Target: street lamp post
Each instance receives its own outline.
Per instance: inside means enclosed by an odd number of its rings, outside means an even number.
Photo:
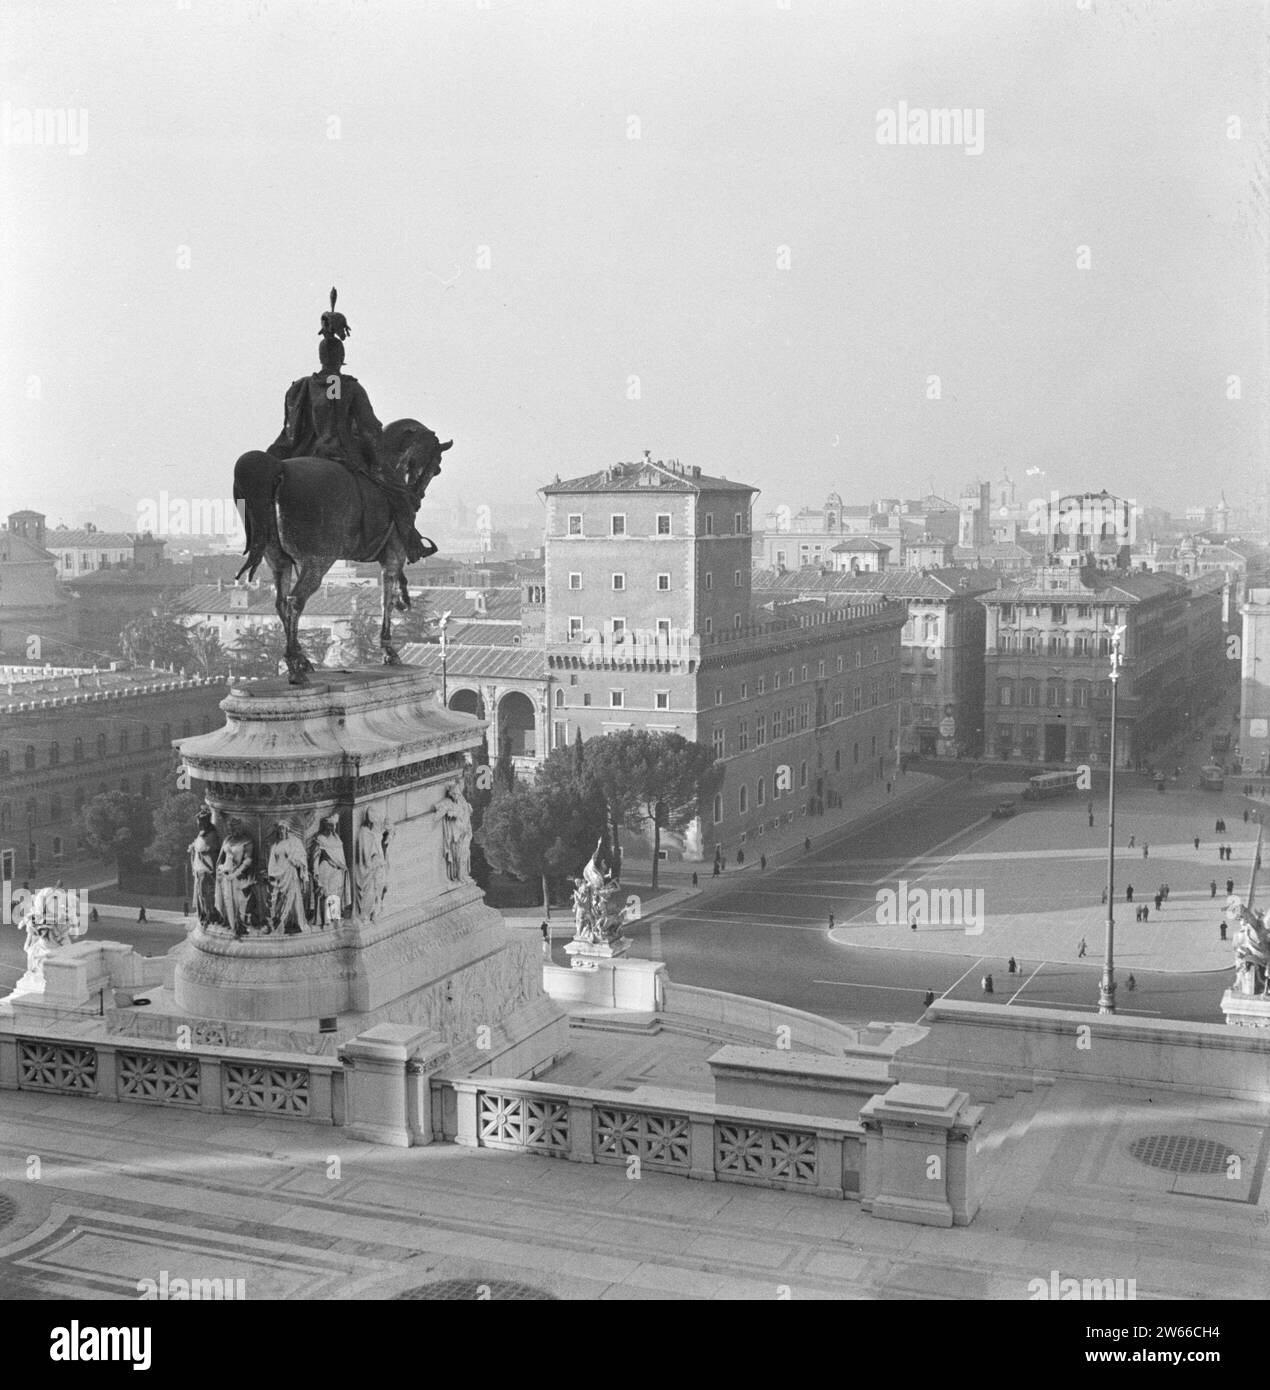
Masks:
[[[1106,918],[1103,971],[1100,985],[1098,1006],[1100,1014],[1115,1014],[1114,942],[1115,864],[1115,797],[1117,722],[1117,693],[1120,668],[1123,664],[1122,644],[1125,628],[1119,625],[1113,629],[1110,646],[1111,718],[1109,759],[1108,863],[1107,868],[1107,914]]]
[[[441,654],[442,700],[443,708],[448,708],[447,669],[447,629],[451,611],[446,611],[439,620]]]

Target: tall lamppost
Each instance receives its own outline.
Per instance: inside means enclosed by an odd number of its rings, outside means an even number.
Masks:
[[[1122,646],[1125,628],[1122,624],[1113,629],[1110,641],[1111,715],[1109,772],[1108,855],[1107,878],[1107,913],[1105,931],[1104,958],[1098,1005],[1100,1014],[1115,1014],[1114,945],[1115,863],[1115,794],[1117,727],[1117,696],[1119,673],[1124,660]]]
[[[442,696],[443,707],[448,709],[447,668],[447,629],[451,611],[447,610],[439,619],[441,654]]]

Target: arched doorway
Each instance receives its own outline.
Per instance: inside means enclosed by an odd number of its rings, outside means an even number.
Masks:
[[[503,697],[498,706],[498,725],[500,742],[509,747],[512,757],[536,757],[536,717],[534,703],[521,691],[511,691]]]
[[[486,718],[484,701],[477,691],[469,689],[458,689],[449,698],[449,708],[454,711],[469,714],[482,719]]]

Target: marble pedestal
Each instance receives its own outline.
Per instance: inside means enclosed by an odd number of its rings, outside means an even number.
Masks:
[[[251,840],[261,879],[253,911],[266,918],[271,897],[265,875],[276,826],[284,821],[308,850],[322,820],[335,815],[350,875],[350,901],[338,922],[322,928],[311,910],[290,932],[262,923],[239,937],[220,925],[197,926],[177,953],[170,992],[151,1010],[116,1014],[113,1030],[163,1035],[186,1023],[234,1040],[234,1046],[270,1046],[281,1030],[323,1052],[379,1025],[412,1025],[431,1036],[430,1047],[448,1047],[454,1065],[508,1059],[508,1074],[521,1075],[566,1050],[567,1019],[541,990],[541,959],[534,942],[510,930],[468,875],[466,843],[458,849],[444,827],[468,756],[480,745],[483,722],[439,707],[431,681],[420,671],[401,667],[351,672],[317,672],[306,687],[273,680],[236,685],[222,705],[228,724],[216,732],[179,741],[188,773],[204,782],[218,831],[226,838],[233,822]]]
[[[1262,995],[1246,995],[1233,989],[1227,989],[1223,995],[1221,1005],[1227,1025],[1263,1030],[1270,1029],[1270,997]]]

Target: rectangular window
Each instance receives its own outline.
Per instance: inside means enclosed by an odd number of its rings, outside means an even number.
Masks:
[[[757,799],[757,803],[759,807],[764,806],[766,797],[766,788],[765,779],[760,777],[756,785]]]
[[[722,687],[716,687],[715,692],[715,697],[714,702],[716,707],[721,706],[724,701],[724,692]]]
[[[738,738],[738,747],[739,751],[746,751],[749,747],[749,727],[748,720],[744,719],[739,721]]]
[[[877,679],[871,679],[869,686],[869,703],[870,707],[876,707],[879,702],[879,683]]]
[[[567,722],[563,721],[555,721],[553,724],[553,747],[557,749],[567,747],[568,745],[567,728]]]
[[[712,749],[713,757],[718,760],[724,757],[725,749],[725,730],[721,727],[715,727],[712,732]]]
[[[671,514],[658,514],[656,518],[656,534],[661,535],[671,535]]]
[[[740,588],[741,586],[742,571],[738,569],[734,571],[734,588]]]
[[[582,514],[568,514],[568,534],[571,536],[579,536],[583,534],[582,518]]]
[[[657,589],[662,592],[669,591],[670,587],[670,573],[659,573],[657,577]]]
[[[713,628],[712,617],[708,616],[705,619],[705,634],[708,636],[712,634]]]
[[[807,785],[808,766],[806,761],[802,761],[800,765],[799,784],[800,788],[805,788]]]
[[[592,701],[591,692],[583,692],[583,707],[591,707]]]
[[[772,719],[772,737],[774,741],[783,736],[783,715],[781,710],[778,706],[773,712]]]
[[[669,710],[669,691],[657,691],[655,694],[655,708],[658,710]]]
[[[611,514],[611,536],[625,536],[626,532],[626,517],[624,513],[618,514]]]
[[[837,659],[837,673],[840,674],[844,671],[844,658],[840,654]]]
[[[734,515],[734,533],[739,535],[743,533],[743,514],[737,511]]]
[[[626,621],[624,617],[614,617],[610,619],[611,631],[615,637],[626,632]]]
[[[569,572],[568,581],[569,590],[581,590],[582,586],[582,576],[581,572]]]
[[[742,783],[739,789],[739,813],[743,815],[748,812],[748,787]]]
[[[705,535],[714,535],[714,517],[712,513],[705,514]]]
[[[763,747],[766,743],[766,737],[767,723],[765,715],[758,715],[755,721],[755,747]]]
[[[610,708],[624,708],[624,690],[618,690],[610,690]]]
[[[612,573],[612,589],[615,591],[624,591],[625,585],[625,573]]]
[[[859,684],[853,687],[852,696],[852,708],[853,712],[860,712],[862,709],[862,688]]]
[[[844,704],[844,698],[842,692],[840,691],[835,693],[833,701],[833,718],[838,719],[843,718]]]
[[[800,703],[798,710],[798,730],[806,730],[809,726],[809,701],[804,701]]]
[[[766,681],[765,676],[760,675],[757,679],[757,693],[761,695],[765,694]]]
[[[569,641],[577,640],[582,636],[583,621],[582,617],[577,615],[568,617],[568,631]]]
[[[705,577],[705,586],[706,590],[712,590],[713,586],[713,579],[712,572],[706,572]]]
[[[748,699],[748,682],[742,681],[740,688],[740,699],[744,700]]]
[[[670,620],[665,618],[661,618],[657,620],[657,632],[659,637],[664,637],[669,639],[671,630]]]
[[[779,691],[782,686],[782,680],[781,673],[778,671],[774,673],[774,678],[773,687],[775,691]]]
[[[823,679],[826,673],[825,662],[822,660],[818,662],[818,678]]]

